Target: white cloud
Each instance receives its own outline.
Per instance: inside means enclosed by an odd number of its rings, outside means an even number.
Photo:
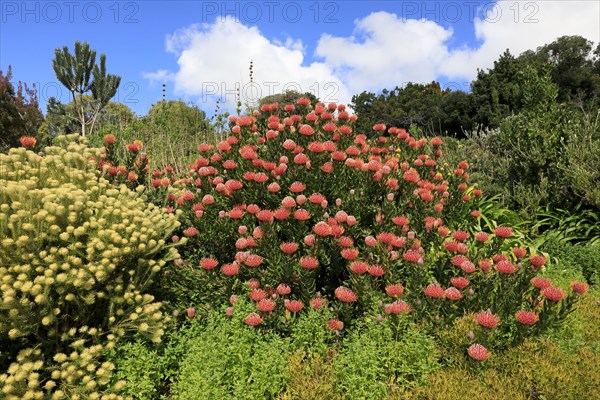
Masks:
[[[540,1],[536,2],[511,0],[497,2],[494,7],[487,7],[488,13],[487,17],[476,18],[474,25],[476,37],[484,42],[477,49],[464,49],[453,51],[440,67],[442,74],[451,78],[464,78],[471,80],[475,78],[477,68],[489,68],[493,66],[493,62],[508,48],[514,56],[529,49],[534,50],[538,47],[551,42],[560,36],[569,35],[579,35],[596,43],[600,42],[600,2],[590,1]]]
[[[161,69],[154,72],[142,72],[142,76],[149,81],[151,86],[153,86],[158,83],[163,83],[168,81],[172,81],[175,79],[175,75],[167,70]]]
[[[211,108],[219,97],[229,103],[229,111],[235,108],[236,88],[240,87],[242,102],[291,89],[312,93],[325,100],[349,102],[351,96],[340,80],[325,63],[315,62],[305,65],[304,48],[301,40],[288,38],[283,42],[270,40],[263,36],[256,27],[247,26],[230,18],[222,20],[218,18],[214,24],[195,25],[178,31],[167,37],[166,50],[177,54],[179,69],[174,76],[175,92],[196,98],[199,103]],[[250,84],[249,69],[251,59],[253,63],[253,80],[254,84]]]
[[[316,55],[323,58],[326,64],[332,66],[337,73],[354,93],[364,90],[380,90],[381,88],[398,85],[408,81],[419,82],[431,81],[437,76],[439,67],[449,52],[443,43],[452,36],[452,30],[444,28],[432,21],[419,21],[411,18],[404,21],[394,14],[383,12],[375,12],[360,20],[355,21],[355,37],[335,37],[326,34],[321,37],[317,46]],[[365,37],[361,42],[356,37]]]
[[[197,24],[179,30],[166,38],[166,50],[176,55],[179,69],[173,73],[163,70],[143,75],[151,81],[172,80],[177,94],[196,100],[206,110],[211,109],[219,96],[228,102],[230,111],[235,108],[235,89],[241,83],[242,100],[281,92],[285,88],[312,92],[325,101],[351,102],[351,95],[365,90],[376,91],[401,85],[408,82],[428,82],[442,78],[466,83],[476,77],[477,68],[490,68],[501,53],[508,49],[516,55],[527,49],[534,49],[563,35],[580,35],[596,43],[600,42],[600,3],[591,1],[548,1],[538,2],[509,0],[487,5],[488,16],[474,19],[473,28],[481,46],[450,49],[448,43],[454,36],[453,30],[431,20],[404,19],[394,13],[376,12],[355,21],[353,36],[337,37],[324,32],[317,44],[313,60],[307,61],[305,44],[299,38],[271,39],[264,36],[257,27],[247,26],[231,18],[217,18],[213,24]],[[254,81],[258,86],[249,86],[249,60],[253,60]]]

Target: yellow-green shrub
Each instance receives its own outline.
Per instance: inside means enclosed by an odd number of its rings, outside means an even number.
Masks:
[[[7,398],[38,398],[45,396],[80,398],[99,398],[100,388],[107,383],[113,365],[101,362],[104,349],[113,346],[117,337],[128,331],[138,331],[154,341],[160,341],[164,318],[152,295],[145,293],[153,278],[167,261],[177,257],[177,250],[166,245],[165,238],[180,225],[174,215],[164,214],[158,207],[146,203],[141,195],[124,187],[115,187],[98,173],[96,160],[103,150],[87,147],[84,140],[74,135],[58,137],[55,146],[45,148],[45,153],[36,154],[23,148],[11,149],[8,154],[0,154],[0,359],[0,393]]]
[[[428,385],[420,387],[411,392],[407,398],[407,392],[397,396],[391,395],[392,399],[404,398],[449,400],[472,399],[544,399],[551,400],[595,398],[595,393],[600,393],[600,372],[597,367],[600,362],[600,355],[584,347],[574,354],[566,354],[553,342],[548,340],[538,341],[527,339],[523,344],[491,359],[490,363],[477,372],[466,368],[448,367],[428,376]]]
[[[286,392],[280,396],[280,400],[319,400],[323,399],[340,400],[345,399],[344,393],[337,393],[335,387],[335,382],[333,353],[326,356],[319,354],[308,355],[303,351],[297,351],[289,358],[289,373],[290,379],[288,383]]]

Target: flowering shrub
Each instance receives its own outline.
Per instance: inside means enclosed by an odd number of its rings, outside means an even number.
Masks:
[[[298,314],[312,308],[329,307],[335,315],[327,327],[339,332],[351,325],[354,319],[379,302],[382,318],[398,318],[406,313],[430,327],[445,326],[466,313],[490,312],[479,333],[481,342],[469,352],[480,359],[495,346],[501,347],[562,320],[579,294],[572,291],[568,294],[553,287],[540,289],[530,282],[546,262],[544,257],[530,253],[514,240],[512,227],[498,226],[490,231],[472,231],[484,216],[477,206],[482,191],[468,182],[470,164],[464,160],[451,167],[444,162],[442,138],[416,138],[404,130],[375,124],[373,139],[354,131],[356,117],[348,113],[343,105],[319,103],[313,108],[305,98],[295,104],[266,104],[251,116],[230,117],[231,135],[216,145],[202,144],[186,176],[176,177],[169,170],[153,171],[156,188],[164,193],[166,211],[183,210],[181,235],[172,238],[176,243],[182,235],[190,240],[179,263],[169,268],[171,282],[183,304],[232,302],[229,314],[234,313],[236,297],[245,296],[255,304],[255,309],[243,319],[247,325],[285,331]],[[535,324],[523,324],[521,311],[534,313],[539,319]]]
[[[178,256],[174,247],[165,243],[165,238],[180,225],[175,216],[164,214],[158,207],[146,204],[139,195],[123,186],[117,187],[99,175],[96,162],[101,150],[89,148],[74,135],[57,137],[55,146],[47,147],[44,154],[37,154],[24,148],[11,149],[7,155],[0,155],[0,300],[0,391],[6,399],[37,398],[100,398],[100,393],[114,399],[123,383],[119,382],[112,388],[107,387],[114,365],[103,360],[105,350],[112,348],[117,338],[127,331],[139,332],[155,342],[160,341],[164,318],[154,297],[146,292],[154,277],[166,262]]]
[[[124,184],[129,188],[134,189],[141,185],[145,185],[146,183],[150,160],[147,154],[141,150],[145,147],[141,141],[137,140],[130,143],[124,144],[112,134],[106,134],[103,139],[105,148],[98,163],[98,169],[107,171],[105,177],[110,180],[116,185]]]

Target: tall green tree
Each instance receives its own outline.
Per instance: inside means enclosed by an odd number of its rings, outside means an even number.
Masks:
[[[38,128],[44,119],[38,103],[35,87],[29,88],[26,84],[19,81],[16,87],[12,82],[12,69],[9,65],[6,75],[0,70],[0,151],[5,151],[11,147],[19,146],[19,138],[22,136],[31,136],[36,137],[38,132]]]
[[[81,129],[82,136],[86,136],[86,127],[90,126],[89,133],[93,131],[96,120],[99,113],[116,93],[121,80],[120,76],[106,73],[106,55],[100,54],[100,63],[96,64],[96,51],[91,49],[88,42],[75,41],[74,54],[70,53],[67,45],[61,49],[55,49],[55,57],[53,61],[53,68],[58,80],[68,89],[72,96],[73,102],[76,106]],[[91,91],[94,102],[91,112],[87,112],[83,95]]]

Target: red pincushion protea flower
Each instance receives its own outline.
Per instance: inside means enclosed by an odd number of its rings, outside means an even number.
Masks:
[[[296,144],[293,140],[289,139],[286,139],[282,145],[286,150],[291,151],[295,149],[296,148]]]
[[[440,298],[444,296],[444,289],[438,284],[440,283],[430,283],[424,290],[425,295],[432,298]]]
[[[294,218],[299,221],[305,221],[309,219],[310,217],[310,215],[308,211],[304,209],[298,209],[294,211]]]
[[[261,324],[262,322],[262,318],[257,313],[253,312],[254,313],[250,313],[244,320],[244,323],[250,326],[257,326]]]
[[[421,256],[418,251],[414,250],[407,250],[403,255],[403,259],[410,262],[417,263],[421,260]]]
[[[190,227],[183,231],[183,234],[187,237],[191,237],[197,235],[199,231],[194,227]]]
[[[287,196],[282,200],[281,204],[284,208],[288,208],[286,209],[293,208],[296,204],[296,202],[293,197]]]
[[[547,288],[552,287],[553,284],[551,280],[547,278],[541,277],[535,277],[530,280],[531,284],[535,287],[541,290],[543,290]]]
[[[356,261],[351,263],[349,267],[351,271],[357,274],[361,275],[367,272],[369,268],[369,267],[368,263],[361,261]]]
[[[480,361],[484,361],[488,359],[489,355],[488,351],[483,345],[479,344],[472,344],[467,350],[468,355],[475,360]]]
[[[368,272],[371,276],[376,277],[380,277],[384,275],[385,273],[385,271],[382,266],[378,265],[371,265],[368,270]]]
[[[317,258],[308,256],[305,256],[300,259],[300,263],[301,267],[305,269],[310,270],[317,268],[319,266],[319,262]]]
[[[439,226],[437,230],[440,237],[444,238],[448,235],[450,231],[449,228],[448,228],[444,226]]]
[[[273,217],[278,220],[280,221],[284,220],[289,217],[291,213],[290,210],[283,208],[279,208],[273,212]]]
[[[466,261],[471,261],[466,256],[462,255],[456,255],[451,259],[451,263],[455,266],[461,267],[460,266],[461,264]]]
[[[298,244],[291,242],[285,242],[280,245],[280,248],[284,253],[289,255],[295,253],[298,249]]]
[[[314,235],[310,234],[304,237],[303,241],[305,244],[306,245],[310,247],[315,243],[316,239],[316,238]]]
[[[314,204],[321,204],[325,199],[325,198],[322,194],[318,193],[314,193],[309,196],[309,201]]]
[[[459,243],[453,240],[449,241],[444,242],[444,246],[448,251],[452,253],[458,251],[459,249]]]
[[[520,260],[524,258],[526,254],[526,248],[522,247],[514,247],[512,251],[513,251],[513,253],[518,260]]]
[[[489,236],[487,233],[483,232],[477,232],[479,233],[475,234],[475,239],[479,242],[484,243],[488,241],[489,240]]]
[[[337,299],[344,303],[351,303],[357,301],[358,297],[351,289],[341,286],[336,289],[335,289],[334,293]]]
[[[111,134],[108,134],[104,136],[104,140],[105,144],[109,146],[113,144],[116,140],[116,139],[115,135]]]
[[[290,191],[291,191],[294,193],[299,193],[305,190],[306,186],[302,183],[297,181],[293,183],[292,183],[290,187]]]
[[[495,269],[499,272],[505,274],[511,274],[515,272],[516,268],[514,264],[506,260],[501,261],[495,265]]]
[[[257,302],[267,297],[267,293],[264,290],[255,288],[251,291],[249,296],[252,301]]]
[[[532,255],[530,258],[531,265],[538,269],[546,263],[546,258],[540,255]]]
[[[259,266],[262,262],[262,257],[259,256],[255,254],[252,254],[248,256],[245,261],[245,264],[251,267],[255,267]]]
[[[415,169],[411,168],[403,174],[403,179],[409,182],[417,183],[420,179],[418,172]]]
[[[260,288],[260,281],[256,278],[252,278],[248,280],[247,284],[248,288],[252,289],[256,289]]]
[[[377,244],[377,240],[372,236],[368,236],[366,237],[365,238],[365,242],[367,246],[372,247],[376,246]]]
[[[275,308],[276,305],[275,302],[269,299],[261,299],[256,305],[257,309],[262,312],[272,312]]]
[[[403,294],[404,290],[404,286],[403,285],[398,283],[399,284],[393,284],[386,286],[385,290],[389,297],[399,297]]]
[[[221,267],[221,271],[224,275],[229,276],[234,276],[238,274],[239,272],[239,265],[236,263],[228,263],[230,264],[225,264]]]
[[[468,286],[470,282],[469,279],[468,279],[464,277],[455,277],[451,278],[451,284],[455,287],[461,290]]]
[[[201,269],[202,268],[206,270],[211,270],[215,268],[218,264],[218,262],[216,259],[210,258],[203,258],[200,262]]]
[[[386,314],[393,314],[398,315],[411,312],[412,310],[411,306],[404,301],[395,301],[394,303],[388,304],[385,305],[384,310]]]
[[[444,292],[444,296],[448,299],[453,301],[457,301],[463,297],[462,293],[456,288],[454,287],[448,287]]]
[[[316,310],[320,309],[321,306],[325,303],[325,299],[324,299],[320,297],[316,297],[310,300],[310,305]]]
[[[325,237],[329,235],[331,230],[329,225],[322,221],[316,224],[313,228],[314,233],[318,235],[318,236]]]
[[[470,234],[469,233],[464,231],[459,230],[452,233],[452,237],[456,240],[460,242],[461,242],[469,238]]]
[[[499,226],[494,229],[494,234],[495,234],[500,237],[505,238],[512,236],[512,230],[510,227],[500,226]]]
[[[273,213],[269,210],[260,210],[256,215],[257,219],[258,219],[263,222],[267,222],[271,223],[273,220]]]
[[[238,208],[233,208],[228,214],[229,217],[233,219],[239,219],[243,217],[244,213],[244,212],[242,209]]]
[[[489,259],[481,259],[478,263],[479,266],[483,272],[488,272],[491,268],[492,263],[491,262]]]
[[[409,219],[405,216],[397,216],[392,218],[392,222],[395,224],[403,227],[408,225],[409,223]]]
[[[588,291],[589,287],[589,285],[585,282],[576,281],[572,282],[570,286],[573,291],[574,292],[578,295],[582,295],[586,293]]]
[[[460,265],[461,270],[468,274],[475,272],[476,268],[474,264],[470,261],[468,260],[464,260]]]
[[[307,124],[300,126],[299,132],[300,134],[308,136],[312,135],[314,133],[314,129],[309,125],[305,125]]]
[[[515,313],[515,318],[518,322],[522,324],[522,325],[531,326],[538,322],[539,320],[539,315],[534,312],[521,310]]]
[[[480,325],[486,328],[490,329],[494,328],[499,325],[500,319],[496,316],[488,309],[489,310],[478,313],[475,317],[476,322]]]
[[[342,257],[347,260],[351,261],[357,258],[359,254],[359,253],[358,249],[350,248],[344,248],[341,252]]]
[[[547,299],[554,302],[557,302],[561,300],[565,297],[565,294],[563,290],[559,288],[553,287],[547,287],[541,291],[542,296],[543,296]]]
[[[347,236],[343,236],[339,238],[338,243],[340,247],[349,247],[353,246],[354,242],[353,242],[352,238],[351,238]]]
[[[443,142],[441,138],[437,137],[435,137],[431,139],[430,142],[433,146],[441,146]]]
[[[291,289],[289,285],[281,283],[283,284],[279,284],[276,289],[276,293],[282,296],[287,295],[291,293]]]
[[[337,331],[341,331],[344,327],[344,323],[341,321],[337,319],[330,319],[328,323],[330,329]]]
[[[286,299],[285,304],[286,309],[293,313],[297,313],[297,312],[301,311],[304,306],[302,302],[298,300],[287,300]]]

